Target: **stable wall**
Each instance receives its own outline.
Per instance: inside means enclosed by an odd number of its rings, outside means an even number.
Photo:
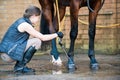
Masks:
[[[102,9],[100,11],[97,20],[97,25],[107,26],[109,27],[100,28],[102,27],[97,27],[96,30],[95,45],[95,49],[96,53],[104,53],[111,54],[120,53],[120,26],[110,27],[110,25],[115,24],[120,24],[120,0],[106,0],[104,5]],[[0,0],[0,40],[1,40],[4,34],[10,25],[17,19],[22,16],[25,9],[30,5],[35,5],[39,7],[40,7],[38,0]],[[79,53],[87,53],[88,47],[88,25],[84,24],[79,22],[79,31],[75,44],[75,51],[82,51]],[[66,48],[69,48],[70,41],[69,36],[70,26],[69,9],[67,8],[66,16],[63,22],[63,27],[61,29],[65,35],[63,39],[63,42]],[[79,16],[80,20],[87,22],[88,20],[88,9],[86,8],[81,8],[79,12]],[[39,30],[39,22],[36,26],[36,29]],[[59,46],[58,44],[58,48],[60,48]]]
[[[97,25],[98,25],[96,29],[95,44],[95,49],[96,53],[113,54],[120,53],[120,10],[119,12],[120,6],[120,1],[118,0],[106,0],[104,5],[100,11],[97,18]],[[89,38],[88,37],[88,25],[87,25],[83,23],[79,22],[78,33],[78,34],[75,44],[75,51],[82,51],[79,53],[85,53],[83,52],[87,53],[88,49]],[[70,42],[69,38],[70,26],[70,22],[68,22],[70,19],[69,13],[69,9],[67,9],[68,13],[67,11],[64,24],[65,27],[61,29],[64,31],[66,37],[64,37],[64,40],[63,40],[65,44],[66,48],[69,48]],[[88,8],[81,8],[79,12],[79,19],[86,23],[88,23]],[[118,24],[117,25],[117,26],[114,25]]]

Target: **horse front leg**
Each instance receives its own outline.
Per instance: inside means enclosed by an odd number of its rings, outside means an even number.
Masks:
[[[68,61],[67,65],[69,72],[74,72],[76,68],[75,66],[74,59],[74,48],[75,42],[78,32],[78,23],[74,23],[71,29],[70,34],[70,47],[68,53]]]
[[[67,65],[69,72],[74,72],[76,68],[75,66],[74,59],[74,49],[75,41],[77,37],[78,31],[78,19],[79,5],[79,1],[75,1],[75,2],[73,1],[75,0],[71,1],[70,8],[70,13],[71,25],[70,38],[70,47],[68,53],[68,58],[69,56]]]
[[[89,33],[89,48],[88,55],[90,59],[90,66],[91,70],[98,70],[99,69],[99,65],[95,57],[94,47],[94,43],[96,31],[96,21],[98,13],[101,7],[101,1],[103,0],[98,0],[93,3],[95,4],[92,3],[90,4],[91,6],[94,10],[94,12],[93,12],[89,10],[89,30],[88,35]]]
[[[88,31],[89,37],[89,48],[88,55],[90,59],[90,68],[93,70],[98,70],[99,67],[98,64],[97,60],[95,58],[94,46],[94,42],[96,31],[96,21],[97,13],[95,12],[90,12],[89,15],[89,33]]]
[[[51,44],[51,49],[50,53],[52,57],[52,61],[53,65],[56,65],[61,66],[62,64],[62,62],[59,56],[59,54],[56,44],[56,38],[54,39],[52,39]],[[51,9],[43,9],[43,12],[45,13],[43,13],[49,28],[49,32],[51,33],[55,33],[56,31],[55,27],[54,27],[52,22],[54,22],[52,20],[53,18]]]
[[[59,65],[62,65],[62,62],[59,56],[59,55],[56,44],[56,39],[53,39],[52,42],[52,46],[51,55],[54,55],[53,60]],[[59,6],[59,10],[60,14],[59,12],[60,18],[60,20],[61,22],[65,14],[65,11],[66,7],[64,6]],[[56,15],[53,20],[53,25],[54,27],[56,32],[60,31],[59,30],[59,26],[60,27],[58,24],[58,17],[57,16],[59,15]],[[55,53],[56,54],[54,54],[54,53]],[[54,58],[55,58],[55,59],[54,60]],[[55,60],[56,60],[57,61],[55,61]]]

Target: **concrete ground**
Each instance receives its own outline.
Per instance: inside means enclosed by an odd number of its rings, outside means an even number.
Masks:
[[[53,66],[51,62],[50,61],[51,58],[50,55],[46,54],[42,55],[36,55],[32,58],[31,62],[26,66],[28,66],[35,69],[36,71],[35,73],[23,74],[19,74],[13,73],[13,68],[15,63],[4,63],[0,58],[0,80],[120,80],[120,54],[116,55],[108,55],[100,54],[96,54],[96,59],[98,60],[100,67],[100,69],[99,70],[94,72],[89,69],[89,59],[87,55],[88,54],[75,54],[75,58],[74,56],[75,62],[77,69],[74,73],[68,73],[67,69],[66,68],[67,59],[65,55],[63,54],[60,55],[62,60],[63,60],[63,65],[64,66],[60,67]]]

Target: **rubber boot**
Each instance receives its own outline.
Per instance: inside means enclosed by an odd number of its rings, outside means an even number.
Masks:
[[[29,47],[25,53],[24,54],[23,60],[21,61],[17,61],[15,67],[14,68],[14,72],[19,72],[26,73],[31,72],[35,72],[35,70],[30,68],[26,67],[26,64],[31,60],[33,56],[36,51],[35,47],[31,47],[33,46]]]

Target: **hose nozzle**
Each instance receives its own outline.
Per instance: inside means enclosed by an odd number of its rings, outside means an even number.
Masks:
[[[59,37],[58,42],[61,47],[63,45],[62,42],[62,38],[60,38]]]

